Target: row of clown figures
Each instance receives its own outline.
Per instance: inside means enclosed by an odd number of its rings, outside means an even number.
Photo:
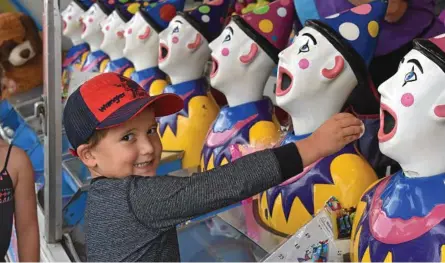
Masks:
[[[182,97],[185,103],[182,112],[159,119],[159,132],[165,151],[183,151],[182,168],[198,167],[204,171],[232,162],[234,145],[280,145],[305,138],[331,116],[343,110],[346,104],[363,108],[374,108],[375,120],[365,123],[366,131],[360,140],[361,148],[352,143],[336,154],[320,160],[292,179],[260,194],[257,201],[257,219],[264,226],[280,234],[293,234],[312,218],[331,196],[335,196],[343,207],[357,208],[351,236],[351,251],[353,261],[445,261],[445,112],[445,36],[414,40],[413,48],[402,60],[396,74],[377,88],[382,98],[376,102],[376,90],[369,78],[368,67],[375,53],[381,25],[387,11],[387,2],[376,0],[325,18],[308,19],[289,42],[297,21],[295,4],[290,0],[276,0],[242,15],[230,16],[231,0],[209,0],[191,10],[184,10],[184,0],[135,1],[87,0],[74,0],[63,13],[63,34],[71,39],[74,44],[63,63],[65,75],[72,68],[86,72],[116,72],[135,80],[150,94],[174,93]],[[399,163],[402,170],[379,180],[366,152],[376,141],[382,153]],[[277,64],[277,81],[274,93],[276,104],[287,112],[292,120],[292,129],[283,138],[271,99],[263,95],[266,83]],[[210,58],[213,62],[210,74],[210,86],[225,95],[227,105],[219,105],[210,92],[208,80],[203,72]]]

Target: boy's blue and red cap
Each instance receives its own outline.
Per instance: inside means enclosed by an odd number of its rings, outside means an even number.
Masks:
[[[82,144],[86,144],[96,130],[106,129],[118,126],[131,119],[149,106],[153,106],[155,111],[155,117],[161,117],[173,114],[183,109],[183,100],[175,94],[167,93],[155,96],[148,95],[146,91],[134,81],[121,75],[114,73],[103,73],[85,82],[74,92],[69,97],[66,103],[63,114],[63,121],[68,140],[75,151]]]

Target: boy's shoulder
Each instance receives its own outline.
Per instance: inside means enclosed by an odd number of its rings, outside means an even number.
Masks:
[[[89,214],[89,217],[99,217],[111,215],[123,209],[128,211],[128,196],[129,182],[131,178],[116,179],[112,178],[102,177],[96,177],[91,180],[91,184],[88,190],[87,203],[87,214]],[[106,212],[106,215],[101,213]]]
[[[126,192],[131,191],[131,192],[140,190],[145,189],[156,189],[159,184],[165,184],[166,182],[173,183],[175,176],[166,175],[162,176],[156,176],[150,177],[142,176],[133,175],[122,178],[117,178],[97,177],[92,179],[89,192],[92,191],[98,191],[98,193],[103,194],[106,192],[110,193],[111,192],[115,194],[118,192]]]
[[[105,189],[108,187],[110,187],[117,191],[117,190],[121,190],[125,189],[125,185],[126,187],[132,179],[133,180],[132,176],[121,178],[110,178],[102,176],[98,177],[96,177],[91,179],[90,184],[90,189],[97,189],[95,188],[101,189]]]

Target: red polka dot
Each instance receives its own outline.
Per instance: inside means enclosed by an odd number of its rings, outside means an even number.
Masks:
[[[361,15],[366,15],[370,13],[372,9],[372,6],[369,4],[365,4],[358,6],[351,9],[352,12]]]
[[[224,2],[224,0],[215,0],[211,1],[208,1],[205,3],[211,6],[219,6],[223,4]]]
[[[165,21],[171,21],[176,15],[176,9],[174,5],[168,4],[161,7],[160,12],[160,18]]]
[[[414,96],[410,93],[406,93],[402,95],[401,102],[403,106],[408,107],[412,106],[414,102]]]

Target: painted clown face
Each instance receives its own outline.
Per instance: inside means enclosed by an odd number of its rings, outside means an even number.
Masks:
[[[208,59],[210,52],[207,41],[201,33],[199,32],[191,25],[182,16],[178,15],[171,21],[167,29],[162,31],[159,36],[159,55],[158,60],[160,69],[171,76],[180,74],[184,67],[195,67],[200,70],[201,74]]]
[[[210,45],[212,60],[212,70],[210,76],[211,86],[227,95],[236,94],[236,89],[243,88],[239,85],[248,81],[252,78],[256,79],[253,83],[261,82],[265,84],[270,75],[271,71],[275,65],[273,61],[256,42],[252,40],[237,24],[232,21],[226,27],[219,37],[214,40]],[[263,92],[264,85],[258,88]],[[260,82],[257,80],[265,78]]]
[[[82,36],[81,34],[82,39],[86,41],[87,42],[95,42],[94,39],[99,39],[97,38],[103,39],[103,34],[100,27],[101,22],[107,18],[107,16],[101,9],[97,4],[92,5],[85,14],[81,16],[82,28]]]
[[[125,46],[123,51],[125,56],[130,60],[134,60],[138,58],[138,54],[140,56],[141,52],[152,52],[157,57],[158,39],[159,41],[158,34],[145,20],[140,12],[137,12],[133,18],[127,23],[124,34],[125,38]]]
[[[82,33],[82,25],[80,21],[80,18],[84,11],[78,4],[73,1],[67,7],[61,14],[63,23],[63,30],[62,32],[64,36],[71,37],[79,37]]]
[[[400,163],[406,174],[412,174],[418,176],[430,176],[445,172],[445,157],[444,153],[445,145],[445,91],[444,86],[445,74],[438,65],[417,50],[412,50],[402,59],[398,72],[392,77],[381,85],[378,89],[381,95],[381,107],[380,128],[378,135],[381,152]]]
[[[114,10],[113,13],[106,18],[101,24],[101,29],[104,35],[104,38],[100,48],[107,53],[111,53],[110,50],[123,50],[125,46],[125,40],[124,35],[125,27],[125,23]]]
[[[323,35],[316,30],[310,27],[305,27],[299,32],[291,46],[282,51],[279,55],[279,62],[276,89],[276,98],[277,104],[291,115],[299,114],[300,110],[299,108],[307,102],[314,103],[321,103],[324,99],[335,100],[335,106],[339,111],[352,90],[357,84],[357,80],[348,63],[341,54]]]

